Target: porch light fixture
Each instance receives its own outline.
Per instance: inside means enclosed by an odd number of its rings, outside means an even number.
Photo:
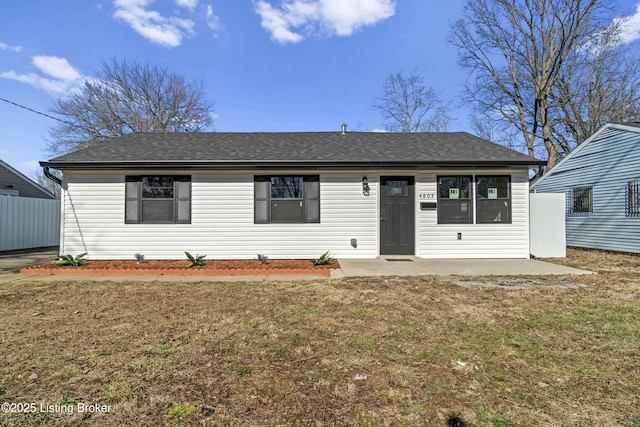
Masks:
[[[362,179],[363,193],[365,196],[369,196],[370,192],[370,188],[368,184],[368,179],[365,175]]]

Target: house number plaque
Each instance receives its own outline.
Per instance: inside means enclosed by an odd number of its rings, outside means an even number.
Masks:
[[[420,192],[419,195],[419,199],[422,200],[435,201],[436,199],[436,193],[434,192]]]

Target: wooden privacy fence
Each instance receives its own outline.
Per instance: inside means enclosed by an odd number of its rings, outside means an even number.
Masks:
[[[19,197],[0,197],[0,251],[55,246],[59,244],[60,232],[60,200]]]
[[[530,249],[531,255],[541,258],[547,257],[552,258],[558,257],[562,258],[566,256],[566,233],[565,194],[543,193],[530,193]]]

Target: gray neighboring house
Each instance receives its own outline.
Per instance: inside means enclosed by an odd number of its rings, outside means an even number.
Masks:
[[[0,160],[0,252],[45,247],[58,246],[60,234],[61,202],[55,199],[55,196],[35,182],[4,162]]]
[[[0,159],[0,196],[15,196],[35,198],[53,199],[56,197],[47,190]]]
[[[566,213],[566,240],[568,246],[640,253],[640,123],[607,123],[532,185],[532,191],[542,193],[565,193],[567,202]]]
[[[40,163],[44,167],[63,171],[61,253],[77,254],[87,252],[92,259],[131,259],[139,252],[151,259],[183,259],[185,251],[207,255],[208,259],[255,259],[258,253],[275,258],[315,258],[327,250],[336,258],[372,258],[388,255],[408,255],[426,258],[529,258],[529,169],[545,163],[467,133],[381,133],[343,132],[208,133],[131,134]]]

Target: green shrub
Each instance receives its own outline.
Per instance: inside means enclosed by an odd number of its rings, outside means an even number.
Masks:
[[[61,266],[75,266],[73,267],[81,266],[86,264],[86,259],[84,258],[88,253],[83,253],[74,257],[70,254],[58,256],[58,260],[54,261],[55,264]]]
[[[189,264],[186,268],[191,268],[195,266],[200,267],[205,265],[204,257],[205,259],[206,255],[198,255],[194,257],[190,253],[185,251],[185,254],[189,262]]]
[[[324,252],[318,259],[312,260],[314,266],[331,264],[336,260],[329,255],[329,251]]]

